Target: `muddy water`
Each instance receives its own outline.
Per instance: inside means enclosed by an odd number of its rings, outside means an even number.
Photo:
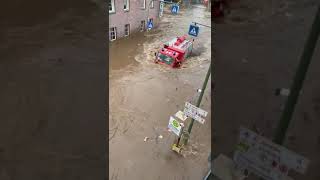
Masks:
[[[109,65],[109,70],[117,70],[122,69],[127,66],[129,65],[133,65],[137,64],[134,57],[135,57],[137,53],[141,52],[143,50],[142,45],[145,41],[145,37],[143,33],[137,33],[127,38],[123,38],[113,42],[109,44],[110,53],[109,58],[111,60]]]
[[[205,24],[210,25],[210,13],[200,6],[181,10],[179,15],[172,15],[166,11],[157,29],[137,35],[128,39],[123,39],[113,42],[109,50],[110,54],[109,89],[109,165],[109,179],[191,179],[200,179],[205,175],[207,168],[207,156],[210,150],[210,125],[211,113],[207,116],[205,126],[195,123],[189,146],[188,146],[181,157],[170,151],[170,147],[177,136],[167,131],[167,124],[170,116],[183,108],[185,101],[194,100],[197,95],[196,89],[201,87],[205,75],[210,61],[211,32],[209,28],[200,28],[200,36],[195,41],[193,54],[180,69],[173,69],[153,63],[154,52],[158,50],[163,43],[177,36],[186,34],[190,23],[194,21]],[[204,96],[201,107],[206,110],[210,111],[210,87],[208,87]],[[148,141],[144,142],[144,137],[149,137]]]
[[[133,36],[135,37],[125,38],[121,39],[110,44],[110,70],[119,70],[119,68],[124,67],[135,62],[136,61],[143,65],[154,66],[153,59],[154,61],[154,52],[157,52],[162,45],[166,42],[177,36],[186,35],[190,25],[193,21],[211,26],[210,12],[208,12],[202,7],[196,6],[190,9],[182,9],[181,14],[175,15],[171,15],[167,10],[165,16],[163,16],[158,28],[143,34],[140,33]],[[211,56],[210,47],[211,49],[211,42],[209,37],[211,37],[211,28],[201,27],[201,36],[194,38],[194,49],[190,59],[183,65],[182,69],[188,68],[189,69],[202,63],[209,61]],[[169,69],[162,66],[156,66],[156,68],[160,68],[162,70]],[[193,39],[190,36],[189,39]]]

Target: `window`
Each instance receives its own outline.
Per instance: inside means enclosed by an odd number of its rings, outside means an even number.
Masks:
[[[116,40],[117,32],[116,31],[116,27],[112,27],[111,29],[110,27],[110,32],[109,37],[110,35],[110,41],[112,41]]]
[[[130,32],[130,24],[126,24],[125,27],[125,36],[129,36]]]
[[[142,9],[146,9],[146,0],[141,0],[142,2],[142,7],[141,5]]]
[[[125,11],[129,11],[129,0],[124,0],[124,9]]]
[[[167,65],[171,65],[174,60],[172,57],[164,55],[165,54],[159,54],[158,59],[164,63],[169,64]]]
[[[143,21],[145,20],[141,21],[140,28],[140,30],[141,32],[145,31],[145,21]]]
[[[151,7],[149,8],[154,8],[154,0],[151,0]]]
[[[114,0],[109,0],[109,13],[115,13],[115,5]]]

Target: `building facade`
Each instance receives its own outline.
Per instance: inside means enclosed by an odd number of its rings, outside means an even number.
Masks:
[[[130,34],[141,31],[145,31],[147,29],[147,25],[148,19],[152,19],[150,20],[153,21],[153,26],[156,26],[159,20],[160,1],[156,0],[109,0],[109,40],[112,41],[122,37],[130,36]]]

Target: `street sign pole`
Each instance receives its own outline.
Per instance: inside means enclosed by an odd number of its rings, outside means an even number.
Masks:
[[[203,85],[201,89],[200,95],[197,102],[196,106],[199,107],[202,100],[203,95],[207,85],[211,72],[211,70],[212,62],[210,62],[209,68],[206,75]],[[188,130],[189,138],[190,136],[193,125],[194,121],[194,119],[191,119],[191,121],[189,125]],[[186,139],[185,144],[187,144],[188,140],[189,139]]]
[[[320,32],[320,5],[316,13],[316,16],[311,29],[309,36],[305,45],[303,53],[301,57],[300,63],[294,79],[293,83],[291,87],[289,96],[286,102],[284,110],[277,128],[276,131],[274,138],[274,142],[278,144],[282,144],[285,138],[286,132],[292,118],[292,117],[297,100],[299,96],[309,65],[311,61],[312,57]]]
[[[191,22],[195,24],[195,25],[199,25],[198,24],[205,27],[211,28],[212,27],[204,24],[203,24],[195,22]]]
[[[150,19],[149,16],[149,10],[152,2],[153,3],[157,1],[161,2],[160,3],[160,7],[162,2],[164,6],[164,4],[174,4],[171,2],[166,2],[163,0],[150,0],[149,4],[148,2],[147,15],[147,21],[148,23]],[[162,14],[161,15],[162,17]]]
[[[198,25],[204,26],[205,27],[210,28],[212,27],[204,24],[203,24],[195,22],[191,22],[194,24],[190,24],[189,29],[189,30],[188,34],[192,36],[197,37],[199,32],[199,27]]]

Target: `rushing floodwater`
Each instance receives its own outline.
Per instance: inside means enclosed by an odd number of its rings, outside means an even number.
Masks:
[[[110,43],[109,82],[110,87],[109,96],[110,111],[109,116],[109,135],[110,179],[132,179],[136,180],[145,179],[201,179],[207,168],[207,158],[210,148],[210,112],[205,126],[195,125],[193,131],[194,135],[190,141],[190,146],[185,151],[186,158],[179,157],[170,150],[170,146],[176,137],[166,129],[170,115],[182,109],[185,101],[193,98],[196,94],[196,89],[201,87],[205,75],[211,59],[211,28],[201,27],[199,37],[195,38],[193,54],[183,65],[179,70],[153,63],[155,53],[167,41],[177,36],[186,35],[190,24],[194,21],[210,26],[210,13],[200,6],[187,9],[181,9],[180,14],[175,15],[165,12],[158,27],[149,32],[139,33],[128,38],[124,38]],[[209,111],[210,107],[210,85],[206,90],[201,107]],[[147,142],[142,141],[146,137],[150,137]],[[159,135],[164,136],[160,140]]]

